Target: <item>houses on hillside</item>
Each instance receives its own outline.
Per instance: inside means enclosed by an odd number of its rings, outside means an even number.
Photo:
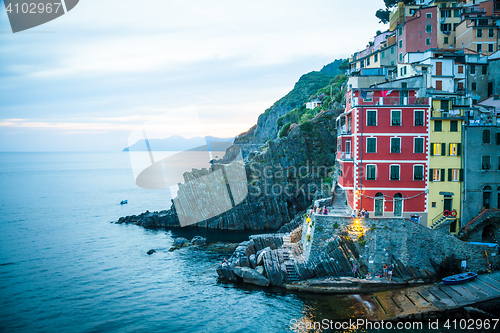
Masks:
[[[372,216],[412,218],[429,227],[445,229],[454,233],[485,209],[499,208],[500,204],[500,69],[499,33],[500,29],[500,0],[488,0],[449,1],[443,0],[421,1],[411,5],[398,4],[391,16],[389,31],[377,34],[364,50],[350,56],[345,111],[336,120],[338,132],[337,151],[337,167],[340,173],[338,184],[346,191],[349,205],[353,209],[367,209]]]

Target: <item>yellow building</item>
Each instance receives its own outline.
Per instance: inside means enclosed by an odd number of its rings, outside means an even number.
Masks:
[[[432,3],[438,7],[438,25],[437,30],[438,48],[454,48],[456,36],[455,29],[462,21],[461,14],[461,7],[458,7],[459,1],[440,0],[436,0]]]
[[[430,123],[429,172],[428,219],[427,223],[428,227],[435,228],[440,227],[445,228],[449,225],[449,231],[453,233],[458,232],[458,228],[461,215],[461,208],[463,184],[462,141],[462,126],[464,119],[464,111],[455,102],[456,100],[454,96],[435,96],[433,99]]]

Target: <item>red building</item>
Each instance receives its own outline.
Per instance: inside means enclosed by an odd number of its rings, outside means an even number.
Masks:
[[[379,89],[353,89],[347,93],[346,111],[337,118],[338,141],[337,145],[337,166],[340,172],[338,185],[346,191],[349,206],[354,209],[365,209],[370,212],[370,216],[399,217],[407,217],[418,214],[425,220],[427,211],[428,167],[430,107],[428,98],[416,98],[416,90],[406,89],[383,90]]]

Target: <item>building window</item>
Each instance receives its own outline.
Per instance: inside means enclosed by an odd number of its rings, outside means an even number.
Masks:
[[[376,126],[377,124],[377,111],[373,110],[368,110],[367,113],[367,126]]]
[[[451,17],[451,11],[449,10],[441,10],[441,16],[442,18]]]
[[[384,59],[385,57],[385,51],[382,51],[381,54],[381,59]]]
[[[442,90],[442,81],[440,80],[436,80],[436,89],[438,90]]]
[[[413,170],[413,179],[419,181],[424,180],[424,175],[423,170],[424,172],[424,166],[422,165],[414,165]]]
[[[444,44],[449,44],[449,38],[448,37],[444,37]]]
[[[366,58],[366,65],[369,66],[370,64],[370,57]]]
[[[398,165],[390,165],[390,180],[400,180],[400,166]]]
[[[401,110],[391,110],[391,126],[401,126]]]
[[[482,74],[485,75],[487,74],[487,66],[482,66]]]
[[[485,144],[489,144],[491,143],[490,136],[491,138],[491,134],[490,130],[486,129],[484,131],[483,129],[482,138],[483,136],[482,143]]]
[[[435,208],[436,206],[436,202],[432,202],[431,205],[432,208]]]
[[[378,62],[378,54],[375,54],[374,57],[374,62]]]
[[[414,115],[414,125],[417,126],[424,126],[424,111],[422,110],[415,110]]]
[[[432,25],[428,24],[427,26],[426,24],[426,31],[427,33],[431,33],[432,31]]]
[[[366,179],[369,180],[376,180],[376,165],[374,164],[368,164],[366,167]]]
[[[479,53],[483,52],[482,51],[482,45],[483,44],[480,43],[476,44],[476,51]]]
[[[426,38],[425,43],[427,45],[431,45],[431,39],[430,38]]]
[[[471,65],[470,68],[470,72],[471,74],[475,74],[475,65]]]
[[[490,43],[488,45],[488,51],[489,53],[493,53],[494,51],[494,44]]]
[[[399,48],[402,48],[403,46],[403,40],[399,40]]]
[[[481,29],[476,29],[476,37],[478,38],[482,38],[483,36],[483,30]]]
[[[402,62],[403,60],[403,54],[401,53],[399,53],[399,62]]]
[[[458,132],[458,121],[454,120],[452,121],[450,121],[450,132]]]
[[[432,18],[432,13],[426,13],[426,18]]]
[[[369,153],[376,153],[376,147],[377,139],[375,138],[367,138],[367,148],[366,152]]]
[[[401,27],[399,27],[398,30],[399,36],[401,36],[403,32],[403,28]]]
[[[449,108],[450,104],[450,101],[446,100],[441,100],[440,103],[440,109],[444,111],[449,111],[450,107]]]
[[[483,207],[486,209],[490,209],[491,190],[491,187],[487,185],[483,187]]]
[[[431,156],[439,156],[443,155],[444,157],[446,150],[446,144],[444,143],[432,143],[431,148]]]
[[[500,145],[500,132],[497,132],[496,135],[496,144],[499,145]]]
[[[424,138],[414,138],[414,153],[424,153]]]
[[[443,23],[445,24],[441,24],[441,31],[446,32],[451,31],[451,24],[449,23]]]
[[[456,182],[461,181],[461,176],[460,178],[461,172],[461,170],[459,169],[448,169],[448,180],[451,181]]]
[[[390,50],[392,51],[390,51],[392,55],[393,53],[394,55],[394,46],[392,46]]]
[[[464,89],[464,85],[463,82],[458,82],[457,85],[457,90],[462,90]]]
[[[476,91],[476,84],[474,81],[471,85],[471,89],[472,91]]]
[[[453,11],[453,16],[456,17],[460,17],[460,10],[456,9],[454,10]]]
[[[460,143],[450,143],[449,146],[449,156],[458,156],[460,155],[461,145]]]
[[[391,138],[391,153],[400,153],[401,151],[401,138]]]
[[[495,36],[494,31],[495,30],[491,28],[489,29],[488,30],[488,37],[490,38],[494,38]]]
[[[430,175],[431,181],[444,181],[444,173],[445,169],[430,169]]]
[[[483,155],[482,158],[482,170],[491,170],[491,159],[490,155]]]
[[[434,123],[434,132],[441,132],[442,130],[442,121],[440,120],[435,120]]]
[[[458,72],[459,74],[463,74],[463,66],[461,65],[459,66],[458,67]]]

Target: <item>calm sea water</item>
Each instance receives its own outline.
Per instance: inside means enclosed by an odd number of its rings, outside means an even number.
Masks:
[[[355,317],[361,305],[351,297],[299,295],[276,289],[227,284],[218,281],[215,268],[224,255],[195,248],[186,248],[172,252],[167,252],[176,235],[168,231],[149,231],[133,225],[118,225],[110,223],[121,216],[168,208],[170,199],[166,191],[143,190],[135,185],[127,153],[0,153],[0,332],[290,332],[290,320],[314,320]],[[240,241],[246,239],[247,234],[208,234],[210,240]],[[151,248],[158,252],[150,256],[145,253]],[[118,202],[128,199],[129,204],[121,206]]]

